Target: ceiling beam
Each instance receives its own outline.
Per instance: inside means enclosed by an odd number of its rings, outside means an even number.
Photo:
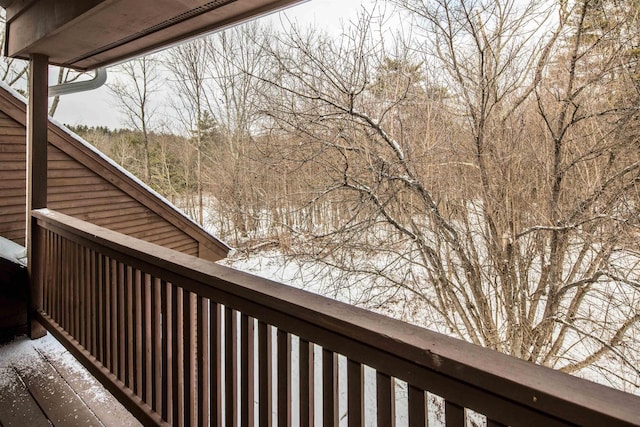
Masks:
[[[0,0],[0,4],[7,4],[6,56],[28,59],[32,54],[47,55],[51,64],[82,70],[93,69],[106,66],[168,47],[192,38],[231,26],[238,23],[301,2],[299,0],[63,0]]]

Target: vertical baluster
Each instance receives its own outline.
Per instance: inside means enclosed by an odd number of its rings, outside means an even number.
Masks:
[[[60,258],[60,318],[59,322],[63,329],[67,330],[67,258],[67,243],[66,239],[60,238],[60,247],[62,248],[62,252]]]
[[[77,337],[77,332],[75,328],[76,324],[75,319],[76,304],[75,285],[75,268],[77,264],[74,251],[74,243],[71,241],[67,241],[68,284],[68,330],[73,338]]]
[[[133,390],[136,388],[135,379],[135,373],[139,366],[136,357],[136,349],[137,337],[135,333],[135,321],[136,319],[134,306],[135,304],[135,284],[133,280],[133,269],[129,266],[125,266],[125,278],[126,300],[124,313],[125,337],[124,343],[126,348],[124,365],[125,371],[126,385]]]
[[[222,427],[223,423],[222,415],[223,411],[223,385],[222,341],[222,308],[220,304],[211,301],[209,302],[210,318],[209,363],[210,380],[209,399],[210,421],[211,425],[215,427]]]
[[[134,342],[133,349],[135,361],[133,371],[134,393],[144,401],[149,403],[146,399],[143,382],[146,375],[145,352],[145,336],[147,316],[147,306],[146,308],[142,279],[142,275],[140,270],[132,269],[133,298],[132,305],[133,306]]]
[[[181,291],[178,287],[171,285],[171,313],[168,322],[171,326],[171,333],[170,337],[171,343],[171,391],[172,413],[172,424],[178,426],[182,416],[181,413],[181,398],[182,382],[181,373],[182,359],[180,342],[182,337],[182,324],[184,320],[180,315],[180,303],[179,299],[182,295]]]
[[[48,313],[51,317],[55,319],[55,317],[53,314],[55,310],[55,288],[56,266],[56,236],[52,231],[47,231],[49,234],[50,240],[48,248],[49,252],[48,273],[47,282],[49,289],[49,308]]]
[[[85,329],[84,316],[86,303],[85,284],[85,279],[84,248],[81,244],[76,244],[76,261],[77,299],[78,303],[76,315],[76,327],[78,336],[78,340],[84,348],[86,343],[84,333]]]
[[[56,310],[56,273],[57,275],[56,266],[60,252],[57,252],[57,244],[56,246],[57,235],[52,231],[47,231],[50,233],[51,241],[49,244],[49,260],[47,274],[48,274],[47,281],[47,286],[49,286],[49,308],[48,313],[51,318],[55,320],[56,318],[55,312]]]
[[[77,340],[84,348],[86,344],[84,334],[84,321],[83,323],[84,315],[85,298],[84,289],[84,249],[77,243],[75,244],[76,258],[76,276],[77,301],[76,320]]]
[[[57,256],[55,261],[56,271],[54,288],[55,290],[55,315],[54,319],[61,325],[62,321],[62,267],[63,261],[62,244],[62,240],[60,236],[56,234],[56,244],[55,242]]]
[[[54,296],[54,286],[53,286],[55,274],[55,259],[54,257],[55,237],[51,231],[47,230],[46,229],[47,237],[48,235],[46,273],[45,278],[45,285],[47,288],[48,298],[47,311],[46,309],[48,315],[53,318],[52,311],[53,313],[55,301]]]
[[[55,236],[52,231],[47,230],[47,232],[49,239],[47,248],[48,250],[47,274],[45,277],[45,282],[48,286],[48,290],[49,300],[47,313],[51,316],[55,306],[55,258]]]
[[[61,239],[61,249],[62,247],[61,256],[61,303],[60,324],[64,330],[68,331],[68,325],[67,321],[68,317],[68,276],[67,278],[68,267],[67,256],[68,258],[67,249],[67,239]]]
[[[89,249],[83,246],[82,251],[83,257],[82,261],[83,267],[83,281],[82,285],[83,291],[82,297],[83,309],[82,318],[84,347],[88,350],[90,347],[90,309],[91,303],[90,292],[92,283],[90,277],[90,253]]]
[[[77,243],[73,242],[74,278],[74,338],[82,344],[83,340],[81,327],[82,301],[81,293],[82,289],[81,285],[82,269],[82,257],[80,247]]]
[[[48,287],[49,302],[47,311],[50,316],[53,317],[53,313],[55,309],[55,258],[55,236],[53,232],[47,230],[49,238],[48,247],[48,257],[47,268],[46,283]]]
[[[93,311],[92,289],[94,285],[92,278],[92,272],[91,261],[92,255],[91,250],[87,247],[83,247],[84,255],[84,282],[85,292],[84,296],[85,300],[85,310],[83,318],[85,325],[85,349],[91,354],[93,354],[91,347],[92,347],[92,337],[93,335],[91,319],[91,312]]]
[[[136,277],[140,282],[140,304],[142,304],[142,321],[140,327],[142,335],[141,338],[141,346],[142,350],[141,359],[141,369],[139,375],[141,390],[141,396],[143,401],[153,408],[154,407],[152,387],[151,383],[153,375],[152,353],[153,345],[153,340],[152,325],[153,321],[151,280],[149,275],[139,270],[136,270]]]
[[[150,396],[154,404],[153,406],[155,411],[161,414],[163,419],[167,421],[167,408],[163,404],[163,396],[167,388],[166,359],[167,355],[165,342],[166,336],[162,322],[166,323],[166,290],[164,284],[160,279],[148,275],[151,285],[152,292],[151,297],[152,315],[151,326],[152,332],[151,363],[152,396]]]
[[[338,376],[337,355],[331,351],[323,349],[322,373],[323,403],[323,425],[326,427],[335,426],[339,424],[338,403]]]
[[[66,292],[65,283],[65,258],[64,242],[62,238],[58,237],[59,256],[57,262],[59,271],[58,272],[57,282],[58,296],[58,315],[56,320],[62,328],[64,328],[65,316],[65,290]]]
[[[301,426],[306,426],[313,425],[314,417],[314,358],[313,345],[300,337],[299,344],[299,384],[300,422]]]
[[[110,287],[111,295],[108,301],[108,307],[110,307],[111,327],[111,333],[110,337],[111,345],[111,372],[118,377],[119,370],[118,361],[119,348],[118,343],[119,338],[118,333],[119,324],[118,313],[119,300],[118,297],[118,274],[117,263],[115,259],[111,259],[109,264],[110,276]]]
[[[454,403],[449,401],[445,401],[445,423],[447,427],[465,427],[465,417],[464,408]]]
[[[159,377],[161,374],[161,358],[162,354],[161,335],[161,321],[160,282],[147,273],[144,273],[145,302],[148,306],[150,311],[150,316],[147,317],[149,323],[144,326],[147,334],[146,343],[145,357],[146,371],[146,382],[147,396],[146,401],[149,402],[156,412],[160,413],[161,409],[160,405],[161,401],[159,388],[161,384]]]
[[[349,427],[359,427],[363,425],[363,368],[361,364],[348,358],[347,363],[347,388],[348,394],[347,398],[348,410],[348,423]]]
[[[272,418],[271,414],[272,408],[272,357],[271,334],[271,328],[265,323],[260,321],[258,324],[258,360],[259,366],[258,371],[259,379],[259,426],[272,426]]]
[[[48,288],[47,278],[49,273],[49,262],[48,258],[49,254],[48,248],[49,240],[48,234],[48,230],[43,229],[39,228],[39,229],[42,234],[42,274],[41,278],[43,297],[42,305],[42,309],[45,313],[49,313],[48,305],[49,301]]]
[[[92,254],[90,248],[84,247],[85,257],[85,296],[86,300],[85,305],[85,341],[87,350],[92,354],[91,348],[93,335],[92,322],[93,300],[92,299],[94,283],[92,279],[92,267],[91,263],[92,259]]]
[[[77,260],[75,250],[75,243],[71,241],[67,241],[68,249],[68,289],[69,301],[68,306],[69,316],[68,321],[69,325],[68,330],[72,338],[77,338],[78,332],[76,328],[77,324],[76,319],[77,305],[76,284],[77,286],[76,274]]]
[[[226,426],[238,426],[238,369],[237,356],[238,352],[237,331],[237,317],[236,312],[226,306],[225,311],[225,398]]]
[[[108,291],[106,285],[106,281],[108,277],[107,270],[105,265],[107,261],[106,257],[98,252],[97,257],[98,269],[97,273],[98,277],[98,317],[97,321],[98,325],[98,352],[100,361],[105,367],[107,364],[106,353],[106,334],[107,330],[106,317],[106,299]]]
[[[78,284],[78,278],[77,274],[78,260],[76,250],[76,244],[69,240],[69,316],[69,326],[70,334],[74,339],[78,340],[78,292],[77,288]]]
[[[138,282],[140,299],[139,300],[141,321],[139,327],[140,334],[139,341],[140,352],[139,359],[142,366],[137,373],[140,388],[138,393],[141,397],[143,401],[153,407],[152,393],[150,383],[153,375],[151,358],[152,340],[151,326],[153,317],[151,307],[151,299],[150,276],[139,270],[136,270],[136,281]]]
[[[243,427],[254,426],[254,401],[255,397],[254,380],[254,337],[253,332],[254,326],[254,320],[241,312],[241,348],[240,346],[241,356],[240,360],[241,366],[241,386],[240,390],[241,396],[241,424]]]
[[[121,381],[127,383],[125,363],[127,355],[127,324],[125,321],[126,311],[127,307],[125,279],[125,265],[119,261],[116,266],[117,270],[117,283],[118,295],[117,306],[118,326],[117,331],[118,351],[117,355],[118,377]]]
[[[142,371],[143,389],[143,401],[147,402],[158,413],[155,395],[156,370],[155,361],[156,357],[157,339],[157,331],[159,326],[156,320],[158,309],[156,305],[155,288],[152,277],[141,270],[141,282],[142,302],[144,305],[144,312],[142,329],[143,337],[143,367]]]
[[[292,400],[291,383],[291,336],[284,330],[278,328],[277,337],[277,356],[278,360],[277,364],[278,382],[277,386],[278,394],[277,401],[278,399],[278,426],[291,426],[291,421],[292,409],[291,404]]]
[[[53,283],[55,275],[55,260],[53,255],[54,253],[54,241],[55,237],[51,231],[46,230],[47,240],[46,251],[47,253],[45,269],[46,273],[44,276],[45,289],[47,293],[47,304],[46,311],[49,316],[53,318],[52,314],[54,302]]]
[[[104,290],[103,309],[105,324],[104,338],[105,340],[105,358],[103,363],[108,370],[112,371],[112,360],[111,356],[112,352],[111,345],[111,330],[112,326],[111,317],[111,302],[113,297],[112,295],[111,280],[112,272],[110,268],[111,261],[109,257],[105,257],[103,266],[105,273],[105,280],[103,286]]]
[[[112,310],[114,305],[114,283],[113,270],[111,266],[112,260],[106,256],[104,265],[106,276],[104,286],[106,290],[106,294],[104,302],[104,306],[106,323],[105,333],[106,347],[106,353],[105,357],[107,369],[113,373],[113,355],[114,351],[113,344],[113,330],[115,327],[113,320]]]
[[[161,298],[162,324],[162,350],[163,354],[162,363],[162,385],[161,389],[162,397],[162,409],[163,419],[170,420],[171,410],[169,407],[170,398],[173,397],[170,387],[174,385],[173,374],[171,369],[172,365],[173,351],[172,344],[175,337],[172,330],[173,320],[171,311],[172,307],[170,302],[171,292],[170,286],[166,281],[160,280]]]
[[[182,302],[183,312],[181,318],[183,325],[183,352],[183,375],[184,379],[183,390],[183,397],[184,425],[188,427],[192,425],[193,421],[193,409],[194,405],[193,394],[193,381],[194,353],[196,349],[192,344],[193,322],[193,303],[192,294],[183,289],[182,296]]]
[[[424,391],[408,383],[408,405],[409,425],[412,427],[425,427],[426,413],[425,395]]]
[[[58,274],[56,287],[58,291],[58,317],[57,322],[63,327],[64,321],[64,289],[64,261],[63,240],[59,235],[58,237],[59,256],[57,261],[58,267]]]
[[[196,334],[197,360],[196,370],[197,386],[197,417],[196,421],[199,426],[204,426],[210,424],[208,419],[210,411],[209,401],[210,379],[209,369],[211,356],[209,343],[208,341],[214,333],[209,327],[209,319],[210,315],[209,300],[198,295],[196,299],[196,326],[197,330]],[[215,425],[215,419],[212,414],[211,424]]]
[[[379,371],[376,374],[376,388],[377,410],[377,426],[395,426],[395,380],[389,376]]]
[[[110,281],[109,264],[110,262],[108,257],[104,256],[102,258],[103,280],[102,287],[101,310],[103,319],[103,332],[102,336],[103,342],[103,352],[104,354],[102,364],[109,369],[110,367],[110,348],[109,344],[110,328],[109,316],[110,310],[109,302],[110,298],[110,287],[109,285]]]
[[[47,233],[49,233],[49,237],[51,240],[49,243],[49,258],[47,274],[47,285],[49,288],[49,307],[47,312],[51,318],[55,319],[56,301],[56,283],[55,279],[56,275],[56,256],[59,254],[56,251],[56,235],[51,231],[47,230]]]
[[[71,316],[72,312],[71,281],[71,250],[70,243],[65,237],[64,242],[64,316],[64,329],[68,332],[72,332],[72,321]]]
[[[58,258],[56,263],[57,265],[56,285],[57,295],[57,316],[56,321],[62,326],[64,317],[63,302],[64,292],[63,269],[64,263],[63,240],[60,236],[57,236]]]
[[[76,287],[76,302],[77,300],[75,317],[76,325],[76,340],[84,347],[85,342],[84,335],[83,321],[85,300],[84,299],[84,266],[83,247],[79,244],[75,242],[75,253]]]
[[[72,244],[69,240],[65,239],[65,271],[66,275],[65,279],[65,297],[66,301],[65,312],[65,325],[64,329],[73,337],[74,336],[73,325],[74,327],[73,316],[73,264],[71,260],[73,256],[72,251]]]
[[[76,272],[77,260],[75,257],[74,242],[67,240],[68,270],[68,330],[73,338],[77,338],[76,321],[75,315],[76,313],[76,304],[77,300],[76,293]]]
[[[50,296],[49,291],[50,289],[48,277],[50,276],[50,239],[49,230],[41,229],[44,237],[43,242],[43,261],[42,272],[43,294],[43,311],[48,314],[50,313]]]
[[[71,328],[70,315],[71,311],[70,306],[70,300],[69,295],[71,294],[70,289],[69,271],[70,267],[69,260],[70,257],[69,252],[69,242],[66,238],[62,240],[63,253],[62,262],[62,320],[62,326],[65,331],[69,332]]]
[[[99,269],[98,254],[94,251],[90,249],[90,283],[91,305],[90,321],[91,337],[91,354],[99,360],[98,344],[99,340],[99,336],[98,332],[99,328],[98,324],[99,312]]]

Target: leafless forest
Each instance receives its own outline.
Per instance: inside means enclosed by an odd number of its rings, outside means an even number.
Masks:
[[[638,0],[519,1],[509,0],[391,0],[362,10],[359,20],[345,24],[343,34],[330,34],[281,19],[280,25],[252,23],[120,66],[109,88],[127,120],[124,131],[79,127],[75,130],[213,230],[232,245],[251,254],[268,247],[343,272],[330,283],[336,290],[353,285],[353,276],[366,277],[358,304],[378,309],[388,303],[403,304],[410,319],[417,311],[429,313],[430,327],[489,348],[572,373],[597,371],[615,386],[637,393],[640,388],[640,25]],[[11,63],[4,78],[11,81],[20,70]]]

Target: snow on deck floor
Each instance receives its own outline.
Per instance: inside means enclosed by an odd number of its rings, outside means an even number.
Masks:
[[[36,390],[35,394],[42,392],[45,398],[62,399],[58,391],[52,384],[58,383],[68,385],[80,401],[81,410],[88,414],[92,414],[103,426],[139,426],[140,424],[95,378],[50,334],[37,340],[31,340],[26,337],[22,337],[6,344],[0,345],[0,390],[8,390],[29,387],[24,378],[36,378],[41,391]],[[12,401],[6,402],[0,402],[0,415],[14,419],[15,425],[21,425],[16,421],[19,414],[8,414],[11,410]],[[35,392],[30,389],[29,393],[33,396]],[[51,389],[51,396],[45,396]],[[21,402],[13,400],[16,405]]]

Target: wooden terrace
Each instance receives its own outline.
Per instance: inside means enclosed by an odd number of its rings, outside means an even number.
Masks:
[[[448,426],[468,426],[476,422],[488,426],[640,425],[640,398],[316,295],[244,273],[88,222],[52,209],[47,200],[47,65],[51,63],[89,69],[118,61],[293,2],[283,1],[228,0],[200,3],[194,1],[2,0],[8,16],[8,54],[31,59],[27,157],[27,246],[29,250],[29,331],[32,338],[41,334],[43,325],[144,425],[288,426],[295,425],[395,426],[398,402],[406,403],[408,426],[425,426],[433,407],[429,397],[436,394],[441,400],[442,423]],[[97,33],[96,22],[104,23],[105,30]]]
[[[0,425],[7,427],[13,426],[48,427],[52,425],[104,426],[135,427],[141,424],[112,396],[58,343],[50,335],[36,340],[31,340],[26,337],[22,337],[7,344],[0,345]]]

